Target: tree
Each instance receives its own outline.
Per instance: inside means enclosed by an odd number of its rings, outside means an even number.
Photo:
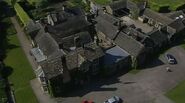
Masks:
[[[11,0],[12,7],[13,6],[16,4],[17,0]]]
[[[132,15],[133,20],[134,19],[137,19],[139,16],[139,10],[138,9],[134,9],[130,11]]]
[[[43,8],[47,6],[48,6],[48,1],[46,0],[39,0],[34,3],[37,9],[38,8]]]

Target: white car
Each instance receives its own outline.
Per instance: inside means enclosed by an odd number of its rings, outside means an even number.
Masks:
[[[167,54],[165,55],[167,60],[169,64],[177,64],[177,59],[176,61],[175,57],[170,54]]]
[[[105,103],[122,103],[123,102],[121,98],[117,96],[114,96],[104,102]]]

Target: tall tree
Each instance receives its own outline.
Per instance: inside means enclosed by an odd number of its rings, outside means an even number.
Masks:
[[[38,8],[43,8],[47,6],[48,5],[48,1],[46,0],[39,0],[35,2],[35,6]]]
[[[18,0],[11,0],[12,7],[13,6],[14,6],[17,1]]]

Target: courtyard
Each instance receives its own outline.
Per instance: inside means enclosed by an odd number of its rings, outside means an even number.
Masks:
[[[142,32],[147,33],[151,32],[154,28],[153,26],[150,26],[146,23],[142,23],[141,21],[132,19],[131,18],[127,16],[124,16],[120,19],[124,21],[122,22],[125,23],[127,25],[133,25],[137,28],[142,30]]]

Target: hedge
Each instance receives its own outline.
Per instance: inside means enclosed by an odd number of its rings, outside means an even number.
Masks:
[[[17,2],[14,6],[15,12],[16,10],[17,15],[25,27],[29,22],[30,20],[30,18],[26,12],[24,10]]]
[[[1,79],[0,82],[0,103],[7,103],[7,96],[5,90],[5,84],[4,80]]]

